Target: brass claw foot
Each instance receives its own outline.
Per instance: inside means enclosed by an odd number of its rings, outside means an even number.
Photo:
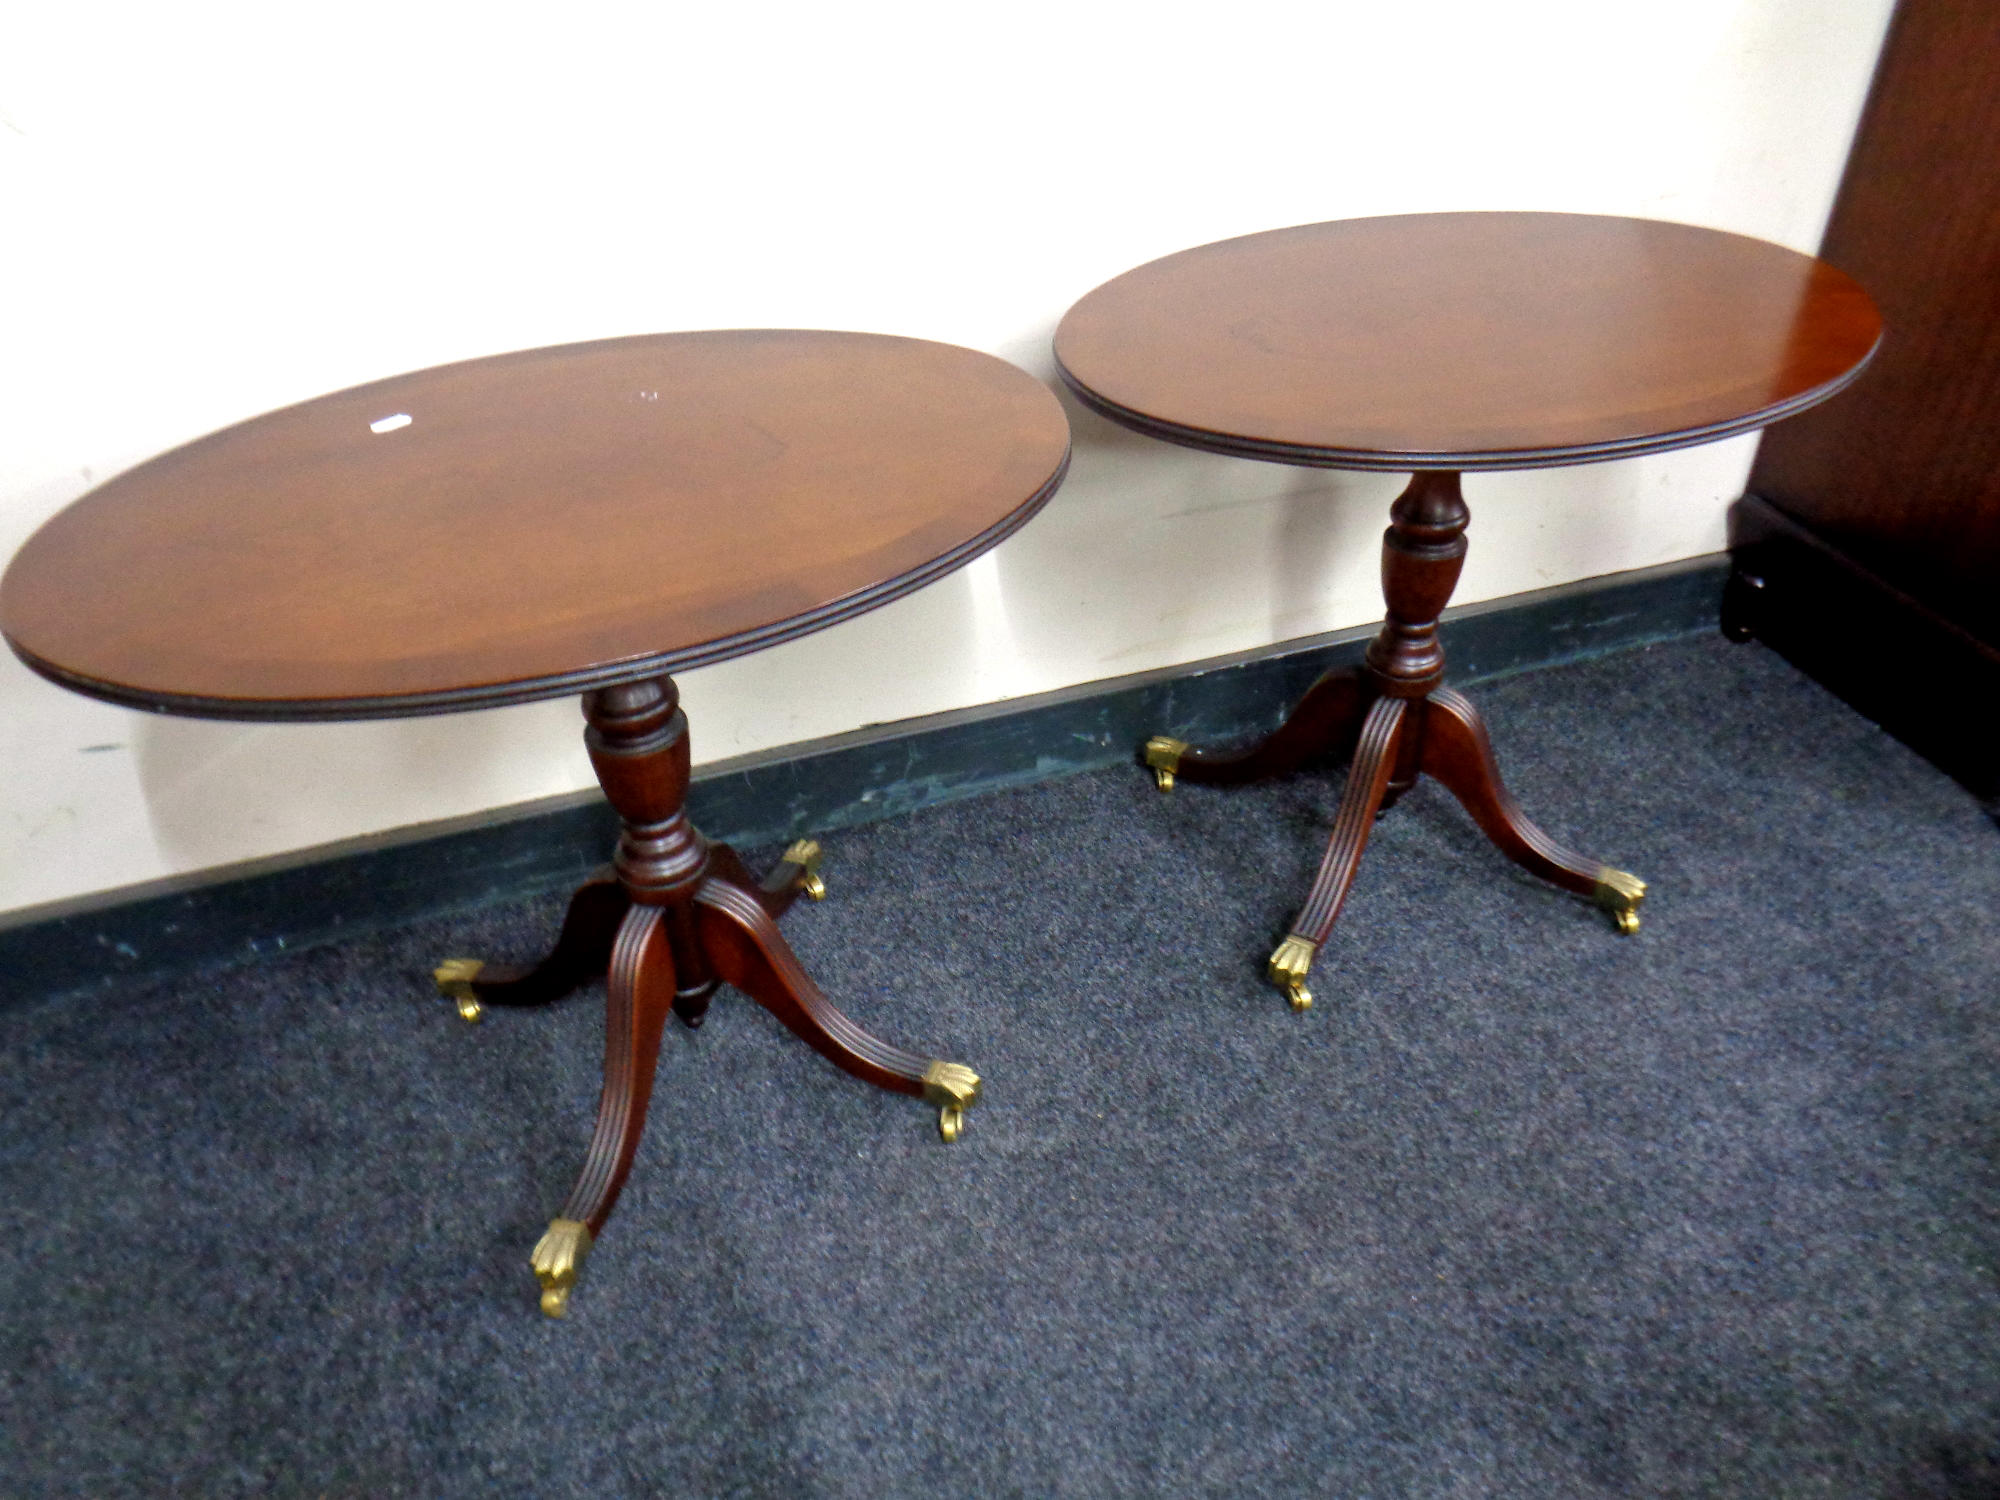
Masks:
[[[1175,784],[1175,775],[1182,757],[1190,748],[1187,742],[1164,736],[1155,736],[1147,741],[1143,753],[1144,763],[1153,770],[1158,789],[1163,793],[1171,792]]]
[[[577,1220],[558,1218],[553,1220],[532,1253],[530,1263],[542,1287],[541,1310],[549,1317],[560,1318],[566,1315],[568,1299],[583,1260],[591,1248],[592,1236],[586,1224]]]
[[[459,958],[446,960],[434,970],[434,980],[440,993],[455,1001],[459,1017],[470,1024],[479,1022],[483,1014],[483,1006],[473,988],[473,982],[484,967],[483,961]]]
[[[1313,1005],[1313,997],[1305,982],[1307,974],[1316,954],[1316,944],[1295,935],[1288,935],[1267,961],[1267,978],[1286,994],[1295,1012],[1303,1012]]]
[[[801,892],[813,901],[823,900],[827,894],[826,887],[818,872],[822,854],[821,846],[815,840],[800,840],[793,843],[781,857],[781,863],[790,863],[800,866],[803,871],[800,887]]]
[[[965,1112],[980,1098],[981,1080],[977,1074],[962,1065],[934,1061],[926,1070],[923,1080],[925,1100],[940,1109],[939,1128],[942,1139],[947,1143],[955,1142],[962,1130]]]
[[[1638,932],[1641,924],[1638,909],[1647,892],[1647,884],[1634,875],[1605,866],[1600,868],[1594,898],[1597,904],[1611,913],[1620,933],[1628,935]]]

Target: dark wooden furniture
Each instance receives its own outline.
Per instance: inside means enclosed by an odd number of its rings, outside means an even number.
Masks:
[[[613,1209],[642,1132],[665,1015],[698,1025],[719,983],[743,989],[835,1065],[886,1090],[928,1098],[949,1141],[980,1088],[973,1071],[877,1041],[834,1007],[806,975],[773,923],[799,893],[819,894],[817,844],[799,842],[761,883],[726,846],[707,844],[683,813],[691,756],[672,671],[737,656],[878,606],[950,571],[1024,525],[1056,489],[1068,461],[1068,426],[1052,393],[1020,370],[983,354],[919,340],[831,332],[734,331],[660,335],[522,352],[405,375],[294,406],[196,441],[119,476],[60,513],[30,539],[0,581],[0,631],[28,666],[75,690],[140,708],[220,718],[302,720],[411,716],[582,692],[589,756],[623,827],[611,873],[576,892],[555,950],[529,967],[447,961],[436,979],[469,1020],[489,1005],[540,1005],[608,972],[605,1078],[594,1137],[578,1185],[532,1256],[548,1314],[562,1314],[581,1259]]]
[[[1374,818],[1424,773],[1443,781],[1503,852],[1539,877],[1601,903],[1631,933],[1646,887],[1635,877],[1561,848],[1524,817],[1499,778],[1484,726],[1470,702],[1445,686],[1436,623],[1455,585],[1466,548],[1462,472],[1564,465],[1652,453],[1752,430],[1825,400],[1859,375],[1881,333],[1876,309],[1855,281],[1822,262],[1761,241],[1673,223],[1559,214],[1476,213],[1389,217],[1300,226],[1186,250],[1127,272],[1083,297],[1062,320],[1054,344],[1062,376],[1088,406],[1122,424],[1186,446],[1294,464],[1414,473],[1392,510],[1382,558],[1387,619],[1361,669],[1323,677],[1272,736],[1244,750],[1199,750],[1163,735],[1143,750],[1163,790],[1176,780],[1230,784],[1293,770],[1319,756],[1352,757],[1346,789],[1319,875],[1266,970],[1299,1010],[1312,1003],[1306,976],[1347,895]]]
[[[1894,17],[1822,250],[1866,282],[1883,307],[1890,329],[1867,383],[1852,398],[1767,436],[1732,524],[1733,572],[1724,623],[1734,636],[1759,636],[1987,798],[2000,799],[2000,608],[2000,178],[2000,27],[1988,0],[1902,0]]]

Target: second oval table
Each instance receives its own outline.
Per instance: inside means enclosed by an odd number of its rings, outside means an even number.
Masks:
[[[64,686],[121,704],[184,715],[279,721],[396,717],[485,707],[581,692],[591,764],[622,825],[612,871],[576,892],[554,951],[527,967],[448,960],[436,981],[470,1021],[489,1005],[541,1005],[608,974],[604,1084],[593,1138],[578,1184],[532,1255],[546,1313],[563,1314],[581,1261],[615,1205],[643,1130],[666,1014],[698,1026],[720,983],[742,989],[839,1068],[887,1090],[928,1098],[949,1141],[981,1087],[971,1069],[878,1041],[834,1007],[807,976],[774,924],[798,894],[821,895],[816,843],[799,841],[761,882],[727,846],[706,842],[684,814],[691,751],[672,671],[738,656],[879,606],[949,572],[1026,524],[1059,485],[1068,460],[1068,426],[1053,393],[1021,370],[985,354],[916,339],[834,332],[746,330],[656,335],[526,351],[404,375],[295,405],[198,440],[116,477],[53,518],[24,545],[0,581],[0,632],[26,664]]]
[[[1631,933],[1646,886],[1632,875],[1563,849],[1526,818],[1500,780],[1484,724],[1468,699],[1445,687],[1437,626],[1466,555],[1462,472],[1559,466],[1654,453],[1751,431],[1828,399],[1860,374],[1881,336],[1880,318],[1866,293],[1845,274],[1811,257],[1743,236],[1667,222],[1564,214],[1455,212],[1302,225],[1190,249],[1141,266],[1088,293],[1063,318],[1054,341],[1061,376],[1089,407],[1126,426],[1185,446],[1291,464],[1412,473],[1383,540],[1385,622],[1360,668],[1323,676],[1275,733],[1251,747],[1218,752],[1159,735],[1142,752],[1159,782],[1238,783],[1291,771],[1321,756],[1352,762],[1319,875],[1265,969],[1297,1010],[1311,1006],[1308,972],[1350,889],[1373,819],[1424,773],[1446,784],[1502,852],[1541,878],[1599,902]]]

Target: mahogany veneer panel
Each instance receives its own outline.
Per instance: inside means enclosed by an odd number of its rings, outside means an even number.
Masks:
[[[1858,375],[1881,333],[1870,298],[1841,270],[1767,242],[1674,223],[1565,214],[1464,213],[1385,217],[1298,226],[1189,249],[1137,268],[1088,293],[1063,319],[1054,345],[1062,373],[1084,401],[1121,423],[1188,445],[1294,463],[1363,469],[1544,467],[1651,452],[1748,431],[1822,400]]]
[[[1822,250],[1864,281],[1879,300],[1891,330],[1866,387],[1836,409],[1788,424],[1764,440],[1749,487],[1845,556],[1991,647],[2000,647],[2000,292],[2000,25],[1990,0],[1904,0],[1894,20]]]
[[[122,474],[61,513],[28,541],[0,583],[0,630],[30,666],[81,692],[177,713],[266,718],[351,718],[483,706],[628,681],[721,659],[831,623],[937,578],[1025,523],[1053,491],[1067,463],[1068,429],[1058,401],[1040,382],[999,359],[948,345],[868,334],[754,330],[663,334],[513,353],[395,377],[290,407],[207,436]]]

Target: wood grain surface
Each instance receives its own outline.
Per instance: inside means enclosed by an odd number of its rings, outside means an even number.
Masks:
[[[1034,378],[997,358],[947,345],[871,334],[757,330],[665,334],[526,351],[394,377],[265,415],[186,445],[114,478],[55,517],[29,540],[0,581],[0,631],[28,665],[80,692],[163,711],[232,718],[363,718],[489,706],[650,677],[748,652],[880,605],[962,564],[1024,524],[1057,487],[1068,459],[1068,426],[1056,398]]]
[[[1086,403],[1120,423],[1190,446],[1299,464],[1389,470],[1547,467],[1658,451],[1748,431],[1823,400],[1857,376],[1880,339],[1880,317],[1861,286],[1831,265],[1763,241],[1686,225],[1634,219],[1543,213],[1458,213],[1361,219],[1280,229],[1187,250],[1133,269],[1087,294],[1063,318],[1054,343],[1062,375]]]
[[[1850,400],[1778,431],[1762,446],[1747,488],[1809,527],[1816,536],[1994,650],[2000,646],[2000,346],[2000,95],[2000,17],[1988,0],[1904,0],[1896,12],[1826,234],[1826,251],[1863,278],[1883,307],[1892,332],[1866,384]]]

